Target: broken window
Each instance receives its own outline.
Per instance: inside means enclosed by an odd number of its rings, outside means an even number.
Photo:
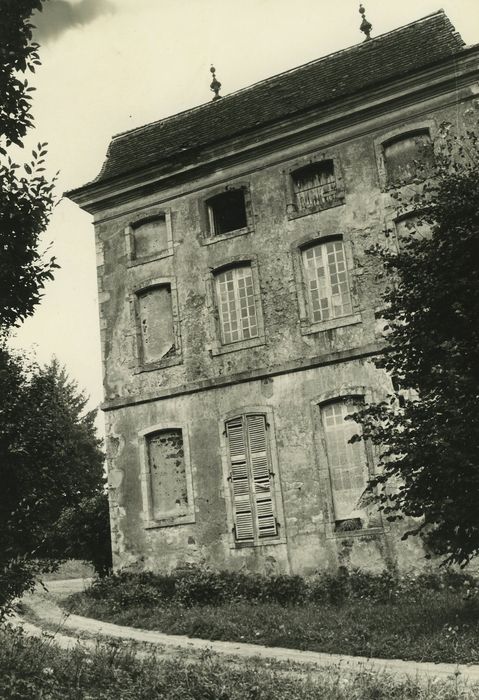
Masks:
[[[187,514],[188,510],[188,495],[182,430],[177,428],[158,431],[147,436],[147,449],[150,485],[151,510],[154,519],[179,516]]]
[[[302,251],[302,258],[309,305],[311,323],[325,321],[353,313],[344,246],[342,240],[333,240],[327,242],[316,244],[307,248]]]
[[[332,159],[309,164],[297,170],[292,173],[293,187],[296,206],[299,211],[314,208],[314,209],[327,207],[337,199],[337,188],[334,170],[334,165]]]
[[[245,543],[259,541],[279,535],[275,512],[273,481],[266,418],[261,414],[248,414],[227,421],[226,426],[230,471],[229,480],[231,487],[232,506],[234,523],[235,540],[239,543]]]
[[[215,275],[216,296],[217,300],[222,343],[225,344],[258,337],[258,325],[251,265],[243,265],[220,272]]]
[[[207,206],[210,231],[212,235],[221,235],[247,227],[247,216],[245,198],[245,193],[243,188],[239,188],[223,192],[213,197],[207,201]]]
[[[365,516],[363,511],[364,507],[361,501],[369,479],[369,471],[364,441],[349,443],[351,436],[361,433],[360,426],[352,420],[345,420],[345,416],[353,413],[357,408],[352,400],[340,400],[321,407],[321,414],[329,471],[335,522],[337,529],[357,529],[362,527],[362,520]]]
[[[434,150],[428,129],[396,137],[383,144],[384,158],[388,184],[395,186],[406,184],[418,179],[423,179],[431,173],[434,165]]]
[[[147,289],[141,292],[137,293],[143,363],[147,364],[157,362],[176,351],[171,288],[170,284],[166,284]]]
[[[149,256],[155,253],[160,253],[168,250],[168,236],[166,220],[166,216],[160,216],[149,220],[140,222],[133,227],[134,249],[134,258],[138,259]]]

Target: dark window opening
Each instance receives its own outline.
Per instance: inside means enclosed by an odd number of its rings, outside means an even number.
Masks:
[[[332,160],[327,160],[317,163],[309,164],[297,170],[292,173],[293,187],[298,210],[302,210],[327,206],[337,199],[337,193],[336,180],[334,172],[334,165]]]
[[[219,235],[247,227],[247,218],[245,201],[245,197],[243,189],[236,189],[224,192],[212,198],[207,202],[211,233],[215,235]]]
[[[360,518],[351,518],[349,519],[337,520],[335,523],[335,532],[349,532],[363,529],[362,522]]]

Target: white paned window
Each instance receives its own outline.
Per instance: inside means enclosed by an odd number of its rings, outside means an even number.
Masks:
[[[240,542],[254,542],[278,535],[275,511],[273,484],[266,420],[263,414],[250,414],[230,420],[226,424],[226,430],[229,458],[231,491],[235,532],[235,541]]]
[[[247,265],[230,269],[223,272],[216,274],[215,278],[217,299],[222,343],[226,344],[258,337],[258,322],[256,310],[251,266]]]
[[[294,191],[296,200],[296,204],[299,210],[303,210],[314,208],[323,207],[336,200],[337,196],[333,160],[327,160],[322,162],[310,164],[292,173]]]
[[[335,240],[315,245],[302,251],[302,256],[310,310],[311,322],[324,321],[347,315],[352,313],[352,306],[343,241]]]
[[[361,432],[358,424],[351,420],[345,420],[345,416],[354,412],[355,406],[350,402],[341,400],[322,407],[321,412],[331,484],[335,520],[339,521],[357,518],[360,516],[361,507],[359,502],[368,482],[369,474],[365,447],[363,441],[351,443],[349,441],[352,436]]]

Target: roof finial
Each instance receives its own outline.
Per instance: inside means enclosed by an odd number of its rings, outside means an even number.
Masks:
[[[371,38],[370,34],[372,29],[371,23],[366,19],[365,14],[365,9],[361,3],[359,7],[359,12],[362,16],[362,21],[360,27],[360,29],[366,36],[365,42]]]
[[[211,74],[212,72],[213,79],[210,85],[210,89],[214,92],[214,96],[211,101],[215,101],[221,98],[221,95],[219,95],[219,91],[221,87],[221,82],[218,81],[215,74],[215,67],[212,65],[210,69]]]

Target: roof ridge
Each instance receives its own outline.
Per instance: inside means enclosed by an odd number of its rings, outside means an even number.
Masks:
[[[301,70],[308,66],[319,63],[334,56],[341,54],[356,48],[366,47],[371,46],[373,42],[403,30],[408,27],[424,22],[432,17],[440,15],[444,16],[451,25],[454,34],[459,36],[444,10],[440,9],[425,16],[384,33],[365,41],[329,53],[324,56],[317,58],[263,79],[234,91],[223,96],[216,102],[208,101],[181,111],[131,129],[126,130],[113,135],[110,143],[117,139],[129,134],[149,129],[161,123],[168,122],[188,113],[193,113],[205,108],[208,105],[218,104],[241,93],[257,88],[259,85],[266,84],[278,78]]]

